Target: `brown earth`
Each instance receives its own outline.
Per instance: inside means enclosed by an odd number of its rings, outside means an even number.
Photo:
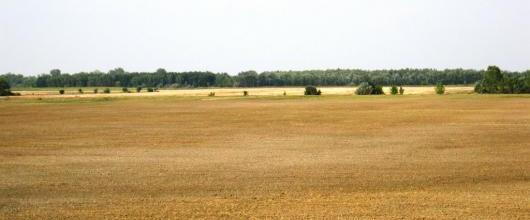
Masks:
[[[341,218],[382,219],[401,218],[454,219],[530,219],[530,96],[504,95],[419,95],[370,97],[348,96],[298,97],[148,97],[92,99],[0,99],[0,219],[61,219],[146,218],[150,219],[227,218]]]

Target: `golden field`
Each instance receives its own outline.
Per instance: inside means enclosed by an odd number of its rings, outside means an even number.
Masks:
[[[0,100],[0,219],[187,219],[191,218],[222,219],[276,218],[411,219],[530,219],[530,95],[487,95],[455,94],[439,96],[429,94],[404,96],[338,96],[323,87],[324,97],[281,96],[284,89],[263,91],[279,95],[245,97],[228,95],[232,90],[215,91],[219,97],[204,97],[202,91],[194,91],[200,95],[132,97],[76,98],[57,99],[52,95],[39,100],[30,95]],[[257,95],[259,89],[249,90],[251,95]]]
[[[87,88],[82,88],[84,93],[80,94],[77,88],[64,88],[65,94],[59,95],[59,88],[33,88],[29,89],[23,88],[13,90],[19,93],[26,98],[40,97],[47,98],[73,98],[77,97],[81,98],[104,97],[121,97],[166,96],[207,96],[211,92],[215,92],[216,96],[242,96],[243,91],[248,91],[250,96],[283,96],[284,92],[288,96],[304,96],[304,87],[298,87],[244,88],[207,88],[185,89],[162,89],[157,92],[148,93],[144,87],[140,93],[136,93],[136,88],[128,88],[131,93],[123,93],[121,88],[111,87],[111,94],[102,94],[104,87],[97,87],[99,94],[94,94],[93,91],[96,87],[91,87]],[[353,95],[357,87],[321,87],[323,95]],[[405,86],[405,95],[417,95],[434,94],[434,87],[430,86]],[[466,94],[473,93],[473,87],[469,86],[448,86],[445,93],[452,94]],[[390,87],[384,87],[385,94],[390,94]]]

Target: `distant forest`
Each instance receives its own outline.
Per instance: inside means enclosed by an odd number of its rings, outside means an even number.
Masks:
[[[304,86],[308,85],[323,86],[342,86],[357,85],[363,82],[369,82],[380,85],[434,85],[440,82],[447,85],[473,84],[483,78],[485,71],[468,69],[448,69],[444,70],[428,69],[369,70],[347,69],[314,70],[298,71],[270,71],[258,73],[254,71],[246,71],[234,76],[224,73],[202,72],[168,72],[162,68],[154,72],[127,72],[121,68],[116,68],[106,73],[97,71],[92,72],[64,73],[57,69],[51,70],[49,74],[43,74],[36,76],[26,76],[11,73],[0,75],[7,80],[12,87],[109,87],[113,86],[120,87],[136,87],[140,86],[165,88],[198,87],[264,87],[287,86]],[[525,72],[509,72],[503,71],[504,74],[516,77],[525,77],[530,76],[530,70]]]

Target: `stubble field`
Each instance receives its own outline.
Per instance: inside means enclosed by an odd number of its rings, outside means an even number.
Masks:
[[[278,96],[272,97],[178,97],[171,96],[49,99],[15,98],[0,101],[0,219],[60,219],[147,218],[151,219],[228,218],[367,218],[371,219],[414,218],[529,219],[530,212],[530,96],[453,94],[444,96],[424,95],[368,97],[335,95],[319,97]]]
[[[248,88],[198,88],[188,89],[184,88],[176,89],[161,89],[157,92],[147,92],[147,88],[142,88],[141,92],[136,92],[136,88],[127,88],[131,93],[126,93],[122,92],[122,88],[114,87],[109,88],[111,92],[107,94],[103,93],[104,88],[100,87],[88,87],[82,88],[84,93],[79,93],[78,88],[73,87],[69,88],[15,88],[14,91],[20,93],[22,98],[33,98],[37,97],[44,98],[83,98],[106,97],[147,97],[174,96],[187,97],[208,96],[209,92],[214,92],[216,96],[231,97],[237,97],[242,96],[243,91],[248,91],[250,96],[283,96],[285,92],[286,96],[304,96],[304,87],[270,87]],[[357,87],[319,87],[322,91],[323,95],[352,95]],[[432,86],[404,86],[406,95],[419,95],[434,94],[434,90]],[[473,86],[448,86],[445,91],[449,94],[468,94],[473,93]],[[390,94],[390,87],[384,87],[385,93]],[[66,90],[64,95],[59,94],[60,89]],[[98,93],[94,94],[93,89],[98,89]]]

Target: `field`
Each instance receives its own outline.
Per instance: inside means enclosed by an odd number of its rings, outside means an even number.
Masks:
[[[466,94],[468,89],[448,88],[454,93],[444,96],[430,95],[431,87],[416,95],[394,96],[345,96],[324,87],[322,97],[282,96],[284,89],[264,89],[264,93],[277,95],[241,97],[241,91],[223,90],[215,93],[221,97],[206,97],[208,90],[182,90],[196,95],[154,95],[119,97],[110,95],[94,98],[90,95],[71,95],[58,98],[56,94],[29,95],[0,100],[0,219],[122,219],[127,218],[174,219],[205,218],[209,219],[288,218],[338,218],[385,219],[397,218],[458,219],[530,219],[530,95],[480,95]],[[258,90],[250,90],[251,95],[258,94]]]
[[[122,88],[110,87],[111,94],[102,94],[104,88],[88,87],[84,87],[82,95],[78,91],[79,88],[15,88],[14,91],[20,93],[23,97],[36,98],[34,97],[57,98],[88,97],[120,97],[157,96],[207,96],[211,92],[215,92],[216,96],[242,96],[243,91],[248,91],[250,96],[283,96],[284,92],[288,96],[302,96],[304,93],[304,88],[300,87],[270,88],[209,88],[187,89],[162,89],[157,92],[149,93],[145,88],[138,94],[135,88],[128,88],[131,93],[123,93]],[[352,95],[356,88],[354,87],[321,87],[323,95]],[[433,86],[410,86],[404,87],[406,95],[434,94]],[[473,87],[469,86],[450,86],[446,88],[448,94],[468,94],[473,92]],[[390,87],[384,87],[385,93],[390,94]],[[62,95],[59,94],[59,89],[64,89],[66,94]],[[98,94],[93,93],[93,89],[98,89]]]

